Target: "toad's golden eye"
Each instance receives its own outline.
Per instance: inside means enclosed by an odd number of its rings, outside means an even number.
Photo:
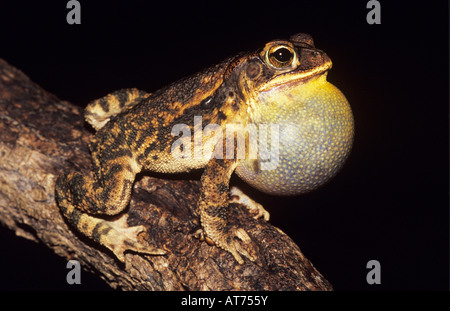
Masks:
[[[269,64],[274,67],[278,69],[280,69],[288,67],[292,64],[295,57],[295,53],[291,47],[283,45],[278,45],[269,49],[266,54],[266,59]]]

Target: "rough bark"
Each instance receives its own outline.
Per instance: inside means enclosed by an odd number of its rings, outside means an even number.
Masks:
[[[78,233],[64,221],[54,199],[54,183],[57,175],[67,170],[77,170],[88,173],[91,164],[87,145],[93,133],[84,125],[81,109],[46,92],[21,72],[0,59],[0,221],[19,236],[42,243],[64,258],[78,260],[83,268],[97,274],[112,287],[127,290],[331,290],[332,287],[304,256],[297,245],[279,229],[262,220],[254,220],[242,206],[234,204],[231,220],[239,223],[247,231],[259,248],[259,258],[254,264],[248,261],[243,265],[239,265],[230,254],[191,237],[200,226],[196,207],[199,190],[199,182],[195,175],[171,177],[141,174],[137,179],[128,211],[130,225],[143,224],[148,225],[148,233],[143,238],[149,243],[166,249],[169,254],[162,256],[150,256],[128,253],[125,265],[119,262],[109,252]]]

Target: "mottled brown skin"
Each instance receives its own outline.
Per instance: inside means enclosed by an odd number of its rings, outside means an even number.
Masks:
[[[175,159],[171,154],[171,145],[180,137],[170,134],[175,124],[186,124],[193,130],[195,116],[202,116],[202,126],[213,123],[224,129],[226,124],[246,124],[251,122],[255,99],[259,92],[288,83],[300,83],[325,72],[332,66],[327,54],[313,47],[311,36],[299,34],[288,40],[270,42],[264,49],[230,58],[221,63],[150,94],[134,89],[126,89],[115,92],[89,104],[85,114],[87,121],[98,131],[90,144],[94,174],[86,176],[76,172],[69,172],[59,177],[56,183],[56,196],[63,215],[82,233],[112,250],[119,260],[125,261],[124,252],[128,250],[157,255],[164,254],[164,250],[152,248],[137,239],[137,235],[146,229],[143,225],[128,228],[125,215],[119,216],[128,204],[136,174],[144,170],[163,173],[186,172],[195,169],[204,168],[199,205],[202,228],[201,237],[232,254],[239,263],[244,263],[242,256],[255,261],[255,252],[250,238],[245,231],[237,227],[229,227],[227,220],[229,197],[229,179],[240,161],[235,159],[217,159],[209,157],[198,159]],[[288,46],[294,56],[290,63],[277,62],[280,68],[270,65],[265,57],[267,49],[278,44]],[[268,219],[267,211],[258,213]],[[280,55],[282,62],[286,56]],[[103,216],[116,216],[107,218]]]

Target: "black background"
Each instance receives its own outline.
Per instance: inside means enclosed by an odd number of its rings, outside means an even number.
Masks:
[[[348,97],[355,115],[356,133],[353,151],[342,171],[328,184],[315,192],[295,198],[270,197],[247,187],[247,193],[262,203],[271,214],[271,222],[292,237],[315,266],[333,285],[336,290],[448,290],[449,274],[448,151],[448,40],[448,10],[446,1],[426,1],[420,5],[404,1],[394,4],[390,1],[381,1],[381,25],[368,25],[366,21],[366,1],[260,1],[252,5],[245,5],[241,2],[211,2],[201,5],[186,1],[182,3],[125,1],[120,3],[81,1],[81,25],[67,25],[65,1],[52,2],[36,1],[11,1],[0,4],[0,57],[23,71],[34,81],[61,99],[83,106],[89,101],[121,88],[132,87],[152,91],[241,51],[258,49],[274,38],[287,38],[298,31],[313,35],[317,47],[327,52],[333,61],[333,68],[327,78]],[[4,227],[0,229],[0,289],[108,289],[101,279],[82,273],[82,286],[66,285],[66,262],[42,246],[16,237]],[[367,261],[375,259],[381,263],[381,285],[370,285],[366,283]]]

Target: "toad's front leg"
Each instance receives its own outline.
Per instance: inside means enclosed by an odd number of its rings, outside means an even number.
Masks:
[[[217,246],[231,253],[240,264],[245,263],[241,255],[246,257],[253,261],[255,260],[255,252],[251,244],[251,240],[247,233],[241,228],[233,227],[228,224],[229,194],[229,181],[232,174],[238,163],[236,160],[212,159],[206,167],[201,179],[202,184],[199,205],[201,222],[205,238],[210,240]]]

